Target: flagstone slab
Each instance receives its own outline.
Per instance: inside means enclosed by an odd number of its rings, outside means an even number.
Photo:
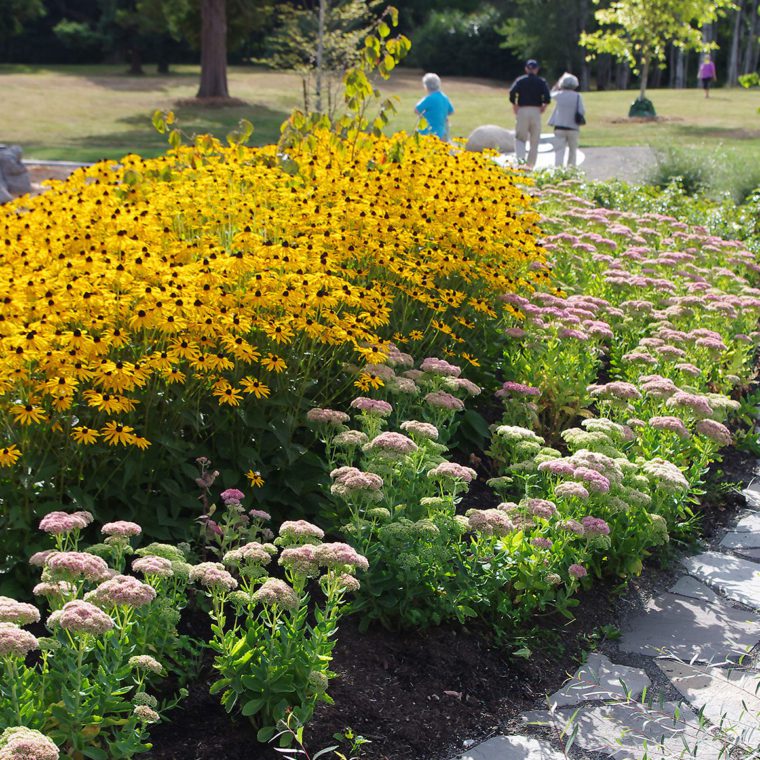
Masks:
[[[606,656],[598,653],[592,653],[585,664],[556,692],[549,697],[549,705],[559,707],[579,704],[590,701],[595,701],[632,698],[636,699],[651,685],[651,681],[644,671],[639,669],[612,663]]]
[[[686,706],[671,702],[651,706],[634,702],[628,702],[596,706],[585,705],[579,708],[561,708],[555,711],[534,711],[523,714],[522,719],[528,723],[552,727],[555,731],[564,732],[563,740],[575,733],[575,744],[584,750],[602,753],[618,760],[674,760],[685,756],[694,760],[718,760],[721,755],[721,746],[707,734],[694,713]]]
[[[760,548],[756,549],[739,549],[735,551],[743,557],[756,562],[760,562]]]
[[[565,755],[554,749],[547,741],[517,735],[494,737],[472,748],[456,760],[566,760]]]
[[[744,516],[743,518],[738,521],[736,525],[732,528],[732,532],[749,533],[756,533],[760,534],[760,513],[754,512]],[[758,494],[758,498],[760,498],[760,492],[754,492]]]
[[[668,589],[671,593],[702,600],[709,602],[720,602],[720,596],[702,582],[690,576],[681,576],[672,588]]]
[[[728,549],[751,549],[760,548],[760,532],[747,532],[731,531],[724,536],[720,543],[720,547]]]
[[[689,573],[721,592],[725,596],[755,609],[760,609],[760,569],[757,564],[748,560],[719,552],[709,551],[696,556],[684,559],[683,563]]]
[[[720,599],[710,603],[670,593],[664,593],[646,604],[644,613],[629,620],[618,645],[621,651],[641,654],[654,657],[669,656],[688,661],[695,659],[705,662],[719,663],[737,659],[760,641],[760,617],[753,613],[733,608]]]
[[[670,660],[661,660],[656,663],[677,689],[695,709],[702,710],[705,718],[715,725],[720,727],[731,736],[738,738],[748,747],[760,746],[760,673],[744,670],[709,667]]]

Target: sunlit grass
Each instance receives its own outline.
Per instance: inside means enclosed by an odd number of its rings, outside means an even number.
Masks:
[[[189,133],[209,132],[224,136],[243,117],[255,123],[254,145],[276,141],[280,123],[300,100],[300,80],[296,75],[242,67],[230,69],[230,93],[247,104],[230,108],[203,108],[176,103],[193,97],[197,89],[198,67],[178,66],[168,76],[129,77],[120,66],[0,66],[3,107],[0,111],[0,133],[4,141],[22,144],[28,157],[82,160],[118,157],[131,151],[152,157],[165,149],[165,139],[152,130],[150,116],[155,109],[175,109],[182,127]],[[711,152],[720,146],[731,148],[744,160],[760,159],[760,117],[757,112],[760,98],[756,90],[718,89],[706,100],[700,90],[656,90],[649,93],[661,118],[653,123],[631,122],[625,117],[636,91],[584,92],[589,121],[582,133],[583,146],[671,145],[688,146]],[[514,119],[507,98],[507,83],[487,80],[444,78],[444,88],[457,109],[452,121],[452,135],[464,138],[477,125],[492,123],[512,128]],[[414,103],[423,95],[419,72],[402,71],[383,87],[398,97],[398,113],[391,122],[392,130],[415,129]]]

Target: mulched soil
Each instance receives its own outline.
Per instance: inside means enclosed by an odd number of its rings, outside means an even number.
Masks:
[[[348,728],[370,740],[362,756],[368,760],[439,760],[456,754],[465,739],[482,739],[529,707],[562,682],[577,663],[587,635],[613,617],[611,588],[599,585],[583,596],[573,623],[554,615],[539,622],[537,644],[531,641],[532,655],[528,660],[509,656],[512,648],[491,646],[484,636],[457,626],[444,626],[427,631],[392,633],[378,627],[361,634],[352,619],[341,625],[332,668],[338,673],[329,690],[336,704],[319,708],[304,737],[311,752],[334,743],[333,735]],[[270,760],[280,756],[271,748],[258,746],[253,729],[243,720],[233,721],[208,694],[211,675],[208,661],[201,679],[192,687],[189,699],[169,716],[173,722],[156,726],[151,734],[155,750],[145,756],[154,760]]]
[[[305,733],[305,743],[311,754],[336,742],[333,735],[348,728],[372,741],[363,747],[364,760],[445,760],[463,752],[465,741],[479,741],[514,726],[519,713],[541,705],[545,695],[557,689],[588,650],[602,644],[600,626],[621,624],[631,613],[632,602],[670,584],[679,570],[676,551],[648,561],[641,576],[631,580],[626,588],[613,582],[598,582],[580,597],[573,622],[555,614],[537,619],[527,643],[533,654],[526,660],[512,654],[516,646],[494,646],[481,631],[451,625],[420,632],[389,632],[378,626],[362,634],[352,618],[341,624],[332,667],[337,674],[329,690],[336,704],[320,706]],[[245,720],[232,720],[207,693],[214,674],[207,659],[201,678],[192,686],[190,697],[168,717],[172,721],[153,727],[152,739],[155,749],[145,757],[151,760],[270,760],[283,756],[256,743],[255,732]],[[701,510],[703,535],[708,542],[715,541],[745,502],[739,490],[709,491]],[[712,482],[745,483],[752,478],[755,459],[731,449],[719,469],[714,467]],[[475,491],[470,497],[485,507],[486,493]]]

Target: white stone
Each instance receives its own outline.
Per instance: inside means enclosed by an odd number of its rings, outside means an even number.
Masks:
[[[498,736],[490,739],[469,750],[465,754],[460,756],[457,760],[566,760],[564,754],[556,750],[543,740],[521,736]]]
[[[730,555],[717,552],[710,551],[693,557],[686,558],[683,562],[689,573],[693,575],[719,591],[725,596],[755,609],[760,609],[760,570],[756,563]]]
[[[606,656],[596,653],[592,653],[585,664],[563,686],[559,691],[549,697],[549,705],[554,708],[580,704],[584,702],[616,699],[637,698],[651,685],[651,681],[643,670],[612,663]]]
[[[476,128],[472,131],[467,140],[465,147],[466,151],[480,152],[486,149],[496,150],[500,153],[514,153],[515,149],[515,132],[496,125],[484,125]]]
[[[629,620],[619,643],[620,651],[638,653],[650,656],[671,656],[688,662],[695,658],[704,662],[725,662],[742,656],[760,640],[760,617],[750,612],[735,609],[722,600],[710,603],[673,594],[665,593],[647,603],[644,613]]]
[[[749,747],[760,747],[760,676],[757,672],[701,666],[672,660],[663,660],[656,663],[684,697],[711,722],[729,735],[738,739]]]
[[[692,711],[684,705],[668,702],[649,705],[633,702],[597,706],[586,705],[576,709],[562,708],[555,711],[534,711],[523,715],[522,719],[534,725],[548,726],[562,733],[561,740],[566,741],[575,733],[575,744],[588,751],[603,753],[617,760],[675,760],[683,757],[695,760],[718,760],[721,756],[721,746],[709,736]]]
[[[742,491],[742,492],[747,502],[750,506],[756,507],[760,507],[760,491],[758,491],[756,487],[751,487]]]
[[[720,597],[711,589],[703,583],[690,576],[681,576],[673,587],[668,590],[672,593],[709,602],[715,602],[720,600]]]

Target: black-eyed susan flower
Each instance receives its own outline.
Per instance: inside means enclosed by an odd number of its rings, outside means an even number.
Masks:
[[[22,452],[17,448],[15,444],[14,444],[0,448],[0,467],[9,467],[16,463],[16,462],[20,457]]]
[[[265,398],[269,396],[271,392],[268,386],[264,384],[256,378],[247,376],[240,381],[241,389],[247,394],[255,396],[257,398]]]
[[[95,444],[100,436],[100,434],[98,430],[84,426],[77,426],[72,429],[71,436],[75,442],[84,445],[90,445]]]

